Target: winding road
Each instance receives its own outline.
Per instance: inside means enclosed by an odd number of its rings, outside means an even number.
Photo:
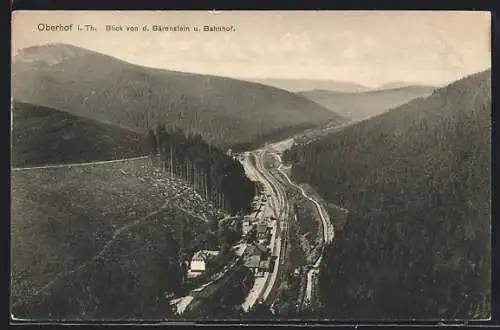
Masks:
[[[300,190],[302,196],[312,202],[315,206],[318,214],[322,222],[323,230],[323,245],[322,250],[320,254],[310,270],[308,271],[307,276],[307,280],[305,300],[311,303],[312,299],[312,292],[314,277],[318,274],[325,246],[329,244],[333,240],[334,236],[334,228],[330,220],[328,213],[324,211],[324,210],[317,200],[315,200],[312,196],[308,195],[302,187],[291,181],[287,174],[282,170],[281,156],[274,154],[279,159],[280,163],[278,169],[287,180],[290,185]]]
[[[283,163],[279,151],[275,152],[268,151],[268,154],[274,156],[278,162],[277,171],[285,178],[289,185],[299,190],[302,196],[314,204],[318,215],[321,221],[323,237],[322,238],[322,247],[321,252],[307,273],[307,277],[304,301],[304,303],[312,302],[313,298],[313,289],[315,280],[319,272],[320,265],[322,261],[323,253],[326,246],[334,240],[334,228],[329,215],[320,203],[315,197],[310,195],[299,185],[291,180],[287,173],[283,169]],[[273,150],[276,145],[282,146],[283,142],[278,142],[278,143],[270,146],[268,150]],[[275,179],[276,185],[279,185],[279,181]],[[272,173],[268,171],[268,175],[272,177]]]

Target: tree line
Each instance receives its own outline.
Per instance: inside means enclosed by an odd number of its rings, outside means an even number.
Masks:
[[[148,129],[147,138],[148,150],[163,171],[172,175],[179,176],[185,180],[204,198],[213,202],[215,206],[232,215],[251,211],[251,204],[255,194],[256,187],[255,183],[247,178],[243,167],[240,162],[218,148],[211,145],[204,141],[200,134],[185,134],[178,128],[168,131],[166,126],[158,124],[156,130]]]

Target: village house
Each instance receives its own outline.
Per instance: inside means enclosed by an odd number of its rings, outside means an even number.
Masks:
[[[269,271],[270,265],[270,263],[269,258],[265,259],[261,259],[261,256],[257,255],[253,255],[249,257],[248,257],[245,262],[245,266],[250,269],[250,271],[257,277],[263,277],[265,272]]]
[[[188,275],[192,276],[196,276],[200,274],[205,271],[206,271],[208,262],[213,259],[217,256],[219,252],[217,251],[204,250],[200,250],[195,253],[192,258],[190,262],[190,266]]]
[[[254,244],[248,245],[247,250],[247,254],[250,255],[258,255],[265,258],[266,257],[270,255],[270,251],[269,247],[263,245],[258,243]]]
[[[247,249],[248,256],[246,257],[244,266],[245,265],[256,277],[260,277],[264,276],[264,273],[270,270],[270,252],[268,248],[260,244],[253,245],[249,245]]]
[[[244,217],[244,219],[242,225],[242,235],[245,236],[249,233],[253,226],[252,222],[250,217]]]
[[[259,242],[263,243],[269,239],[269,237],[271,234],[272,227],[271,227],[265,222],[260,222],[257,226],[257,238],[259,241]]]

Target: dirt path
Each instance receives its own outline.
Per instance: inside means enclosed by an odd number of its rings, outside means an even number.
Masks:
[[[121,234],[133,227],[137,225],[158,214],[167,208],[168,204],[172,202],[176,198],[182,195],[185,191],[185,190],[172,196],[168,197],[164,204],[158,209],[140,218],[126,224],[115,230],[112,237],[108,240],[102,249],[92,258],[71,271],[58,274],[55,278],[39,289],[32,294],[31,294],[30,298],[34,298],[51,287],[56,283],[64,278],[74,274],[86,268],[103,256],[107,252],[111,246]],[[12,307],[15,307],[24,302],[25,302],[25,299],[30,299],[25,297],[20,299],[13,304]]]
[[[80,163],[62,164],[46,165],[43,166],[29,167],[11,168],[11,171],[18,171],[31,170],[42,169],[57,168],[72,167],[76,167],[96,165],[122,162],[140,159],[145,159],[151,156],[139,156],[141,157],[126,158],[113,160],[101,161],[88,162]]]
[[[174,207],[189,215],[198,219],[204,222],[208,222],[208,219],[197,214],[181,206],[177,205],[173,205],[173,207]]]

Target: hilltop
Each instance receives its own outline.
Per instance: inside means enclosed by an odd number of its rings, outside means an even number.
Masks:
[[[435,88],[430,86],[424,86],[413,85],[402,87],[378,90],[372,90],[364,92],[354,93],[335,92],[326,90],[314,90],[299,92],[298,94],[311,100],[319,104],[344,117],[354,119],[363,119],[380,114],[393,108],[408,102],[416,98],[425,97],[431,94]]]
[[[108,160],[141,156],[147,153],[144,135],[112,125],[71,115],[71,114],[54,109],[23,103],[15,102],[12,109],[13,117],[11,156],[11,162],[14,167],[27,166],[40,166],[44,165]]]
[[[78,116],[111,123],[127,128],[143,132],[159,123],[164,123],[170,128],[177,127],[188,133],[200,133],[205,140],[224,149],[237,144],[252,142],[266,137],[277,138],[331,121],[341,122],[342,118],[314,102],[289,92],[261,84],[221,77],[142,67],[99,53],[67,44],[50,44],[42,46],[35,46],[20,50],[13,60],[12,73],[13,98],[18,101],[36,104],[62,110]]]
[[[340,318],[390,318],[409,319],[414,318],[451,319],[488,318],[490,314],[491,230],[491,71],[487,70],[467,77],[435,91],[428,98],[415,100],[376,117],[353,125],[305,146],[299,146],[287,153],[286,158],[294,163],[293,176],[298,182],[309,182],[327,201],[349,209],[349,216],[344,227],[337,224],[335,240],[328,249],[320,275],[320,286],[324,307],[324,316]]]

